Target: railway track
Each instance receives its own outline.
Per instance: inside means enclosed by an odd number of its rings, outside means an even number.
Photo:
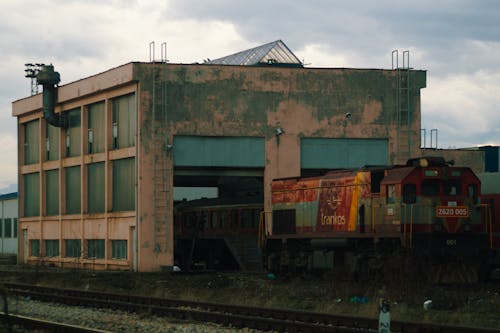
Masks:
[[[378,321],[372,318],[344,316],[303,311],[228,305],[222,304],[178,300],[140,296],[46,287],[23,284],[7,283],[5,285],[10,295],[16,294],[36,300],[91,307],[109,308],[124,311],[148,314],[198,322],[209,322],[236,327],[245,327],[262,330],[273,330],[283,332],[376,332],[378,328]],[[500,330],[440,325],[397,321],[391,321],[391,332],[398,332],[424,333],[428,332],[455,333],[475,332],[482,333],[500,333]]]
[[[34,330],[38,332],[63,333],[111,333],[111,332],[100,330],[87,328],[80,326],[61,323],[24,316],[4,313],[0,311],[0,329],[3,332],[17,332],[21,331],[26,332]]]

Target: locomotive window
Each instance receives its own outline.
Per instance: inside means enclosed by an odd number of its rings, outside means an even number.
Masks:
[[[216,211],[212,211],[211,222],[211,228],[213,229],[218,228],[218,221],[219,223],[218,217],[218,213]]]
[[[476,204],[478,203],[477,188],[477,184],[469,184],[467,187],[467,195],[468,197],[473,199],[474,204]]]
[[[445,185],[445,191],[446,195],[454,196],[455,195],[460,195],[461,193],[461,185],[459,181],[447,181]]]
[[[424,175],[430,177],[435,177],[439,175],[439,171],[438,170],[434,170],[430,169],[429,170],[425,170]]]
[[[384,171],[373,171],[371,174],[371,192],[374,193],[380,193],[380,183],[381,181],[384,177]]]
[[[414,184],[405,184],[403,187],[403,202],[406,204],[412,204],[416,203],[416,185]]]
[[[248,210],[244,210],[242,211],[241,212],[241,227],[244,228],[250,228],[252,223],[251,218],[252,218],[251,213],[252,212]]]
[[[252,227],[254,228],[258,228],[260,220],[260,210],[254,210],[253,213],[253,223]]]
[[[427,196],[432,196],[439,195],[440,189],[439,191],[440,186],[438,181],[434,180],[424,180],[422,183],[422,195]]]
[[[396,189],[394,184],[390,184],[392,185],[387,185],[386,192],[386,201],[388,204],[392,204],[395,203],[396,199]]]

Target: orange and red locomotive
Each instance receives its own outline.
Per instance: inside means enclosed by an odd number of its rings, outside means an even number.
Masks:
[[[354,170],[333,170],[322,176],[273,180],[272,185],[272,226],[268,225],[265,253],[267,267],[272,270],[310,266],[315,251],[332,252],[331,265],[335,261],[345,262],[348,253],[364,266],[362,258],[374,258],[383,254],[389,255],[406,248],[426,264],[455,262],[467,264],[472,263],[475,269],[486,264],[491,251],[491,220],[487,219],[487,206],[480,202],[480,181],[470,168],[453,166],[438,157],[410,159],[407,164],[387,167],[366,167]]]

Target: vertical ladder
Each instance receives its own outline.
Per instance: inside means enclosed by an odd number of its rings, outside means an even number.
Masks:
[[[404,163],[407,159],[411,158],[412,139],[411,130],[411,118],[412,114],[411,105],[411,90],[409,58],[409,50],[403,51],[402,56],[402,66],[399,66],[399,50],[394,50],[392,53],[392,69],[395,70],[395,110],[396,132],[396,142],[395,163]]]
[[[167,155],[163,147],[166,147],[166,140],[168,140],[167,105],[166,52],[166,43],[161,43],[161,62],[157,63],[154,56],[155,49],[154,42],[150,43],[150,60],[153,64],[152,77],[153,90],[152,93],[152,139],[153,143],[156,148],[152,149],[153,153],[154,163],[153,169],[154,193],[153,213],[154,225],[153,229],[154,247],[155,253],[168,251],[172,247],[170,243],[171,228],[173,224],[169,217],[171,216],[170,212],[172,208],[170,205],[170,172]]]

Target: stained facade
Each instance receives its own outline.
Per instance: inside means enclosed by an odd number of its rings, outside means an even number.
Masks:
[[[402,76],[400,70],[307,68],[266,65],[256,66],[230,66],[211,64],[175,64],[154,62],[150,63],[130,63],[58,88],[58,98],[54,113],[67,115],[68,128],[53,127],[43,118],[41,94],[13,102],[13,115],[18,118],[19,148],[19,261],[31,264],[47,263],[65,267],[154,271],[173,265],[173,189],[179,179],[202,179],[199,175],[254,175],[262,179],[265,211],[270,209],[270,181],[275,178],[295,177],[309,171],[374,164],[403,163],[408,157],[420,155],[420,91],[426,84],[426,71],[406,70],[404,74],[407,89],[401,89]]]

